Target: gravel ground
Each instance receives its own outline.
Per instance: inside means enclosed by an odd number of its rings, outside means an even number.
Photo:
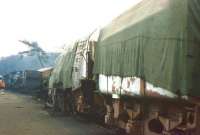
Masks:
[[[54,117],[52,116],[45,110],[43,105],[32,99],[32,97],[5,91],[0,90],[0,135],[113,135],[115,134],[111,131],[93,123],[85,121],[81,121],[71,117]]]

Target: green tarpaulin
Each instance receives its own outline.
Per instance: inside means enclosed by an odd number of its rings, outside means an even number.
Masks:
[[[200,96],[200,20],[200,0],[143,0],[141,3],[126,12],[117,18],[110,24],[101,30],[101,32],[99,40],[95,50],[95,64],[94,73],[97,74],[114,75],[124,77],[128,77],[135,76],[143,78],[147,81],[155,85],[169,90],[173,92],[178,92],[182,95]]]
[[[62,88],[64,89],[73,87],[72,86],[72,73],[74,61],[76,52],[77,44],[75,43],[73,47],[74,48],[70,48],[60,55],[56,62],[56,65],[53,71],[49,81],[49,88],[53,88],[58,84],[62,84]]]

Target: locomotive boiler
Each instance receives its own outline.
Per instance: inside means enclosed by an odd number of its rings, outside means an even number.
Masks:
[[[200,8],[200,2],[197,0],[143,0],[142,2],[125,12],[115,19],[108,25],[101,29],[97,41],[92,40],[91,37],[85,40],[76,42],[70,51],[61,56],[50,80],[51,88],[56,90],[61,89],[65,91],[70,91],[72,99],[67,102],[74,105],[70,107],[74,111],[80,113],[85,113],[92,112],[100,117],[107,125],[120,127],[125,130],[127,134],[142,135],[200,135],[200,112],[199,108],[200,102],[200,60],[200,18],[199,14]],[[61,101],[66,103],[68,99]]]

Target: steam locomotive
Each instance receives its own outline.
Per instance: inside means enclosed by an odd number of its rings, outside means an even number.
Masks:
[[[103,121],[109,126],[119,127],[125,130],[127,134],[142,135],[200,135],[200,111],[199,107],[200,103],[200,60],[200,17],[198,13],[200,10],[200,2],[197,0],[143,0],[142,2],[125,12],[115,19],[108,25],[101,29],[99,33],[98,40],[93,40],[92,36],[84,40],[77,41],[66,49],[57,60],[56,66],[52,73],[49,82],[49,94],[52,100],[53,105],[57,107],[61,111],[81,113],[89,113],[93,114]]]

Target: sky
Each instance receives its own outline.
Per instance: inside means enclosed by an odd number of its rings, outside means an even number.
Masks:
[[[0,57],[9,56],[28,49],[26,46],[19,42],[19,40],[37,41],[42,48],[47,51],[58,51],[64,44],[68,44],[75,40],[86,36],[92,32],[97,28],[103,27],[115,18],[128,9],[141,1],[142,0],[0,0]]]

